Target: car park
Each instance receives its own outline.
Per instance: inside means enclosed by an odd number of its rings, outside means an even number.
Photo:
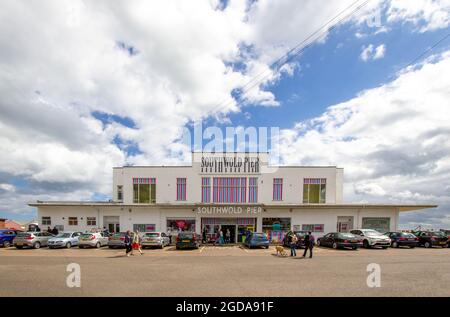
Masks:
[[[98,248],[105,246],[108,244],[108,239],[103,232],[94,232],[92,233],[86,233],[82,234],[79,238],[79,248],[93,247]]]
[[[387,236],[391,239],[391,247],[396,248],[404,246],[406,247],[413,248],[418,246],[419,244],[419,238],[414,235],[414,234],[406,232],[388,232],[384,234]]]
[[[57,235],[53,237],[48,240],[48,246],[50,249],[57,248],[70,248],[73,246],[78,246],[79,240],[79,238],[82,233],[80,232],[62,232]]]
[[[371,229],[355,229],[350,231],[350,233],[351,233],[358,236],[362,241],[363,245],[364,248],[381,247],[386,250],[391,244],[391,239],[385,235],[375,230]]]
[[[446,247],[448,242],[448,238],[443,232],[439,231],[418,231],[413,233],[419,238],[419,246],[422,246],[426,248],[432,248],[433,246]]]
[[[263,247],[267,249],[269,248],[270,241],[265,233],[255,233],[255,232],[249,234],[244,243],[244,245],[248,247],[248,248],[259,247]]]
[[[333,232],[327,234],[322,237],[317,239],[317,246],[332,247],[333,249],[344,248],[350,248],[356,250],[362,246],[362,242],[360,238],[356,235],[349,233],[345,233]]]
[[[288,247],[290,247],[290,239],[288,239],[288,237],[294,234],[297,236],[296,248],[299,249],[299,248],[303,248],[305,244],[305,237],[307,233],[307,231],[291,231],[287,232],[284,239],[283,240],[283,246]]]
[[[46,232],[21,232],[16,235],[16,236],[13,241],[13,245],[18,249],[22,249],[24,247],[28,247],[36,249],[39,249],[40,247],[44,247],[48,245],[48,240],[54,236],[53,234]]]
[[[125,237],[126,233],[124,232],[116,232],[118,233],[114,233],[108,236],[108,247],[111,248],[125,248]]]
[[[166,246],[170,244],[170,238],[163,232],[147,232],[143,234],[142,239],[142,243],[141,241],[142,248],[152,247],[156,247],[163,248]]]
[[[17,234],[17,231],[10,229],[1,229],[0,232],[0,246],[2,246],[6,248],[12,245],[13,243],[13,241]]]
[[[200,244],[200,239],[199,235],[193,232],[181,232],[177,234],[176,245],[176,249],[194,248],[198,249]]]

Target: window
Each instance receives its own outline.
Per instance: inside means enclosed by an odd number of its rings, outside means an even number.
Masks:
[[[117,200],[119,201],[123,201],[123,187],[122,185],[118,185],[117,188]]]
[[[167,231],[170,233],[177,233],[181,231],[184,231],[195,232],[195,219],[167,219]]]
[[[133,203],[156,203],[156,178],[133,178]]]
[[[303,224],[302,227],[302,231],[319,232],[324,232],[324,224]]]
[[[154,224],[133,224],[133,231],[136,232],[136,231],[143,232],[152,232],[156,231],[156,225]]]
[[[251,203],[257,203],[258,201],[258,178],[249,178],[249,193],[248,202]]]
[[[211,191],[210,178],[206,177],[203,177],[202,180],[202,194],[201,201],[207,203],[209,203],[211,200]]]
[[[267,234],[269,240],[274,243],[279,243],[283,240],[286,233],[291,230],[291,218],[263,218],[262,221],[263,227],[262,225],[263,232]]]
[[[71,226],[77,226],[78,224],[78,218],[76,217],[69,217],[68,220],[68,225]]]
[[[282,201],[283,185],[283,179],[281,178],[274,178],[273,181],[273,200],[276,201]]]
[[[303,188],[303,203],[325,203],[326,199],[326,179],[314,178],[305,178]]]
[[[362,228],[365,229],[371,229],[376,230],[380,232],[386,232],[390,230],[390,218],[380,217],[381,218],[375,217],[363,217],[362,220]]]
[[[213,201],[217,203],[239,203],[246,202],[246,178],[236,177],[214,177],[213,180]]]
[[[177,187],[176,200],[179,201],[186,201],[186,178],[177,178]]]
[[[51,217],[42,217],[42,225],[51,225]]]
[[[96,226],[96,217],[87,217],[87,226]]]

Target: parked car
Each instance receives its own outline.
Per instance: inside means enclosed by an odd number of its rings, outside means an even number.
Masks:
[[[391,247],[396,248],[403,246],[408,246],[406,247],[412,248],[417,247],[419,244],[419,238],[417,238],[414,234],[405,232],[388,232],[384,234],[389,237],[391,240]]]
[[[111,248],[125,248],[125,237],[126,233],[124,232],[116,232],[118,233],[114,233],[108,236],[108,247]]]
[[[177,234],[176,245],[176,249],[190,248],[194,248],[198,249],[200,244],[200,236],[193,232],[181,232]]]
[[[305,244],[304,239],[307,233],[307,231],[291,231],[287,232],[283,240],[283,246],[288,247],[290,247],[290,243],[288,237],[289,236],[293,234],[295,234],[296,235],[298,240],[297,241],[296,246],[297,250],[299,248],[303,248]]]
[[[434,246],[447,247],[447,244],[448,238],[443,232],[439,231],[418,231],[413,233],[419,238],[419,246],[422,246],[426,248],[430,248]]]
[[[17,234],[17,231],[10,229],[1,229],[0,232],[0,246],[7,247],[11,246],[13,243],[13,241]]]
[[[322,237],[317,239],[317,246],[333,247],[333,249],[344,248],[350,248],[356,250],[363,245],[362,240],[358,236],[351,233],[345,233],[334,232],[326,234]]]
[[[246,239],[244,245],[248,247],[249,248],[256,247],[260,247],[269,248],[270,241],[265,233],[258,233],[252,232]]]
[[[441,229],[440,231],[444,233],[447,237],[448,241],[447,239],[447,247],[449,247],[450,249],[450,230]]]
[[[391,239],[387,236],[375,230],[371,229],[354,229],[349,232],[355,235],[356,235],[362,240],[364,249],[365,248],[370,248],[379,246],[383,248],[383,249],[387,249],[391,244]]]
[[[77,246],[79,242],[79,238],[82,233],[80,232],[62,232],[57,235],[53,237],[48,240],[48,247],[51,248],[70,248],[73,246]]]
[[[101,248],[99,247],[106,246],[108,243],[108,239],[103,232],[96,232],[92,233],[86,233],[82,234],[79,238],[79,248],[92,247]]]
[[[48,245],[48,240],[54,236],[53,234],[46,232],[21,232],[16,235],[16,236],[13,241],[13,245],[18,249],[22,249],[24,247],[31,247],[35,249],[39,249],[40,247],[44,247]]]
[[[168,245],[170,244],[170,238],[163,232],[146,232],[142,237],[142,243],[141,241],[142,248],[151,247],[155,247],[163,248]]]

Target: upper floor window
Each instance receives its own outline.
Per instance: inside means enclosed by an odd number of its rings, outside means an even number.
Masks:
[[[51,225],[51,217],[47,216],[46,217],[42,217],[42,222],[41,220],[42,225]]]
[[[69,217],[68,220],[68,225],[71,226],[77,226],[78,224],[78,218],[76,217]]]
[[[305,178],[303,186],[303,203],[326,203],[326,179],[320,178]]]
[[[186,178],[177,178],[177,188],[176,199],[179,201],[186,201]]]
[[[246,177],[214,177],[213,180],[213,201],[219,203],[241,203],[246,202]]]
[[[281,178],[274,178],[273,181],[273,200],[276,201],[282,201],[283,199],[283,179]]]
[[[133,178],[133,203],[156,203],[156,178]]]
[[[117,200],[119,201],[123,201],[123,187],[122,185],[118,185],[117,188]]]
[[[96,217],[88,217],[86,218],[87,226],[96,226]]]
[[[202,180],[201,202],[209,203],[211,200],[211,189],[210,178],[208,177],[203,177]]]
[[[254,177],[250,177],[252,178],[249,178],[249,187],[248,202],[251,203],[257,203],[258,201],[258,178]]]

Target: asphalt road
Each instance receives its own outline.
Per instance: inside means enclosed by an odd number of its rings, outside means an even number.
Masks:
[[[237,247],[208,247],[197,250],[177,251],[170,247],[163,250],[144,250],[144,256],[123,257],[124,250],[96,249],[32,250],[0,249],[0,296],[207,296],[246,296],[450,296],[450,249],[408,249],[338,250],[315,248],[315,256],[311,259],[280,257],[275,255],[275,249],[248,250]],[[69,263],[79,263],[81,270],[81,288],[70,288],[65,285],[68,274],[66,270]],[[366,281],[368,276],[367,267],[370,263],[379,264],[381,269],[381,288],[368,288]]]

